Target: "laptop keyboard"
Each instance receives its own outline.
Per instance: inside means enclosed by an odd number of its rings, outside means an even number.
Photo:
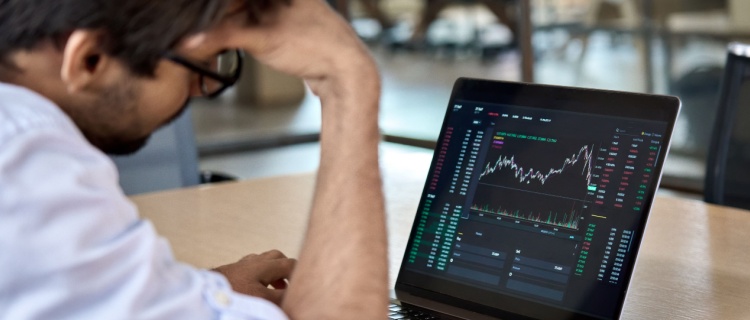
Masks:
[[[390,303],[389,308],[389,312],[388,319],[400,319],[404,320],[406,319],[431,320],[435,320],[439,319],[438,317],[430,314],[424,311],[409,308],[409,307],[399,305],[394,303]]]

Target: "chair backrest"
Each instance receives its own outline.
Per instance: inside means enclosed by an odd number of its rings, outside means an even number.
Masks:
[[[154,133],[145,147],[133,155],[112,157],[120,174],[120,184],[127,195],[198,185],[199,181],[199,171],[197,149],[192,124],[190,109],[186,109],[183,114],[170,124]]]
[[[714,129],[708,155],[704,195],[707,202],[721,204],[750,209],[750,45],[734,43],[729,45],[724,78],[722,84]]]

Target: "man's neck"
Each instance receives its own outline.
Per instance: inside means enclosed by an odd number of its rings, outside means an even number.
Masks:
[[[62,59],[60,51],[51,44],[41,44],[29,50],[19,50],[8,55],[8,64],[4,66],[0,67],[0,82],[21,86],[29,89],[51,100],[59,105],[60,99],[65,93],[65,88],[61,76]]]
[[[16,85],[20,85],[17,80],[19,76],[21,76],[22,71],[16,64],[13,59],[7,59],[0,62],[0,83],[4,83]]]

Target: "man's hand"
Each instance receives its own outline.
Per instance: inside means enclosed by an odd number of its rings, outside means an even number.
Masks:
[[[280,305],[287,286],[287,282],[295,266],[296,260],[287,258],[284,254],[277,250],[273,250],[257,255],[255,254],[247,255],[237,262],[213,269],[213,270],[223,274],[229,281],[233,289],[238,292],[253,296],[260,297]]]
[[[299,77],[306,81],[313,91],[322,97],[342,86],[341,82],[347,82],[354,78],[374,81],[379,83],[377,68],[366,48],[346,21],[322,0],[291,0],[289,5],[281,4],[274,10],[260,17],[260,21],[253,21],[248,2],[254,0],[235,0],[220,24],[211,29],[192,36],[193,47],[231,48],[241,48],[260,62],[285,73]],[[325,81],[335,77],[335,81]]]

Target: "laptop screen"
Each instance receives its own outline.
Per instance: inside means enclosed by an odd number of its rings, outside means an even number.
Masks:
[[[622,307],[648,213],[658,182],[680,101],[674,98],[522,84],[459,79],[453,92],[397,282],[397,288],[421,292],[427,296],[493,315],[517,314],[537,318],[558,319],[568,317],[603,319],[617,318]]]

